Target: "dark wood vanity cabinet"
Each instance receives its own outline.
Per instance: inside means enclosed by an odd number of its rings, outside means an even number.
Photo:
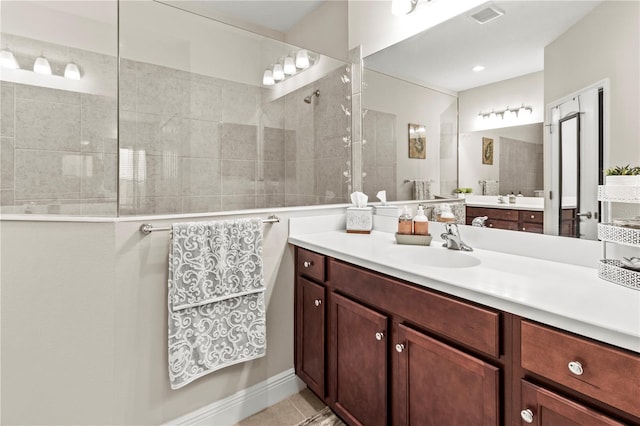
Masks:
[[[640,425],[640,355],[533,322],[508,313],[489,308],[305,250],[296,248],[295,322],[295,366],[297,375],[349,425],[424,425],[445,426],[474,425],[537,426],[600,425]]]
[[[394,364],[394,405],[394,425],[498,425],[500,418],[500,369],[475,357],[454,348],[436,339],[399,324],[394,349],[396,360]]]
[[[388,317],[338,294],[333,294],[330,307],[332,328],[330,343],[330,399],[332,407],[337,414],[351,424],[372,425],[386,425],[388,409],[387,402],[387,352],[387,331]]]
[[[324,284],[325,274],[325,257],[302,249],[296,249],[296,277],[294,293],[295,303],[295,319],[294,326],[296,338],[294,360],[296,373],[318,397],[324,398],[326,387],[325,361],[326,331],[326,289]],[[317,280],[312,282],[309,278]]]
[[[471,225],[473,219],[477,217],[486,216],[489,218],[484,222],[486,227],[501,229],[538,233],[543,233],[543,211],[520,210],[504,208],[489,208],[466,206],[467,225]]]

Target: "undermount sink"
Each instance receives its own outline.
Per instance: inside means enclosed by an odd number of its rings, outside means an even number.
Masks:
[[[466,268],[480,265],[481,261],[476,257],[461,251],[447,249],[441,246],[441,242],[433,242],[431,246],[396,245],[388,252],[388,258],[402,262],[423,266],[449,268]]]

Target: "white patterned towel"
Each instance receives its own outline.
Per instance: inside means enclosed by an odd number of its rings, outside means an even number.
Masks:
[[[431,194],[431,180],[414,180],[414,189],[413,200],[426,200],[430,199]]]
[[[172,225],[172,238],[169,256],[168,303],[168,326],[169,376],[172,389],[178,389],[198,378],[224,367],[264,356],[266,352],[266,329],[262,251],[262,220],[258,218],[225,221],[181,223]]]

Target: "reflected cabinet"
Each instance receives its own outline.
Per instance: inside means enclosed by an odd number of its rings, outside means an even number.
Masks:
[[[296,248],[295,320],[295,373],[348,425],[428,425],[439,426],[480,425],[640,425],[640,408],[637,397],[637,384],[640,379],[640,355],[563,331],[470,301],[458,298],[366,269],[301,248]]]

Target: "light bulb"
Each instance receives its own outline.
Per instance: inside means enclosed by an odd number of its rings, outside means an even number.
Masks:
[[[495,119],[496,117],[496,113],[494,111],[490,111],[492,112],[489,115],[489,119]]]
[[[309,56],[307,51],[305,50],[301,50],[296,53],[295,66],[300,69],[305,69],[309,67],[310,65]]]
[[[507,108],[503,113],[503,117],[504,119],[508,119],[511,118],[512,112]]]
[[[48,60],[43,56],[40,56],[36,58],[36,59],[33,66],[33,71],[36,73],[46,75],[51,75],[52,73],[51,67]]]
[[[293,59],[290,55],[284,59],[284,64],[283,68],[284,74],[288,75],[292,75],[296,73],[296,67]]]
[[[64,73],[64,77],[71,80],[80,80],[81,77],[79,68],[75,63],[71,62],[66,65]]]
[[[263,78],[263,85],[270,86],[275,84],[273,73],[271,69],[267,69],[264,71]]]
[[[4,68],[15,69],[20,69],[19,65],[13,53],[9,49],[5,49],[0,51],[0,66]]]
[[[278,63],[274,65],[273,70],[273,79],[276,81],[282,81],[284,78],[284,73],[283,68],[281,64]]]

